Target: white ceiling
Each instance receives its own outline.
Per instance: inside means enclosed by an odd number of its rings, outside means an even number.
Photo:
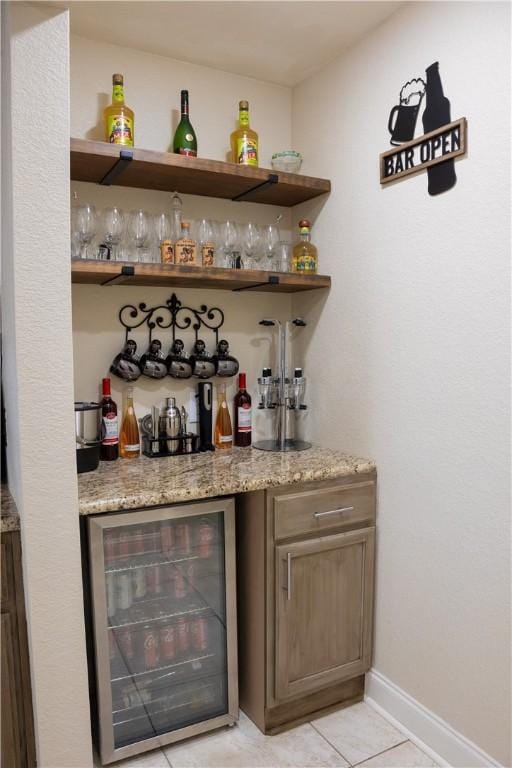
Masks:
[[[179,0],[134,2],[102,0],[72,0],[68,2],[51,2],[54,6],[69,7],[71,18],[71,31],[79,35],[180,60],[203,65],[287,86],[293,86],[320,69],[391,14],[403,3],[398,1],[293,0],[276,2],[272,0],[255,0],[228,2],[213,0]]]

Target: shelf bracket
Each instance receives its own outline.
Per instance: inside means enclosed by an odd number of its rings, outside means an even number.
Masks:
[[[131,265],[123,265],[119,274],[113,277],[112,277],[101,283],[101,286],[106,286],[113,285],[125,282],[129,278],[135,276],[135,267]]]
[[[239,194],[232,198],[232,201],[239,201],[250,195],[256,191],[261,190],[267,187],[278,183],[278,174],[269,174],[267,180],[258,184],[250,189],[243,192]]]
[[[128,150],[120,150],[119,158],[111,168],[99,182],[100,185],[111,185],[122,174],[126,167],[133,159],[133,152]]]
[[[280,279],[278,275],[269,275],[268,279],[267,281],[251,285],[245,286],[240,287],[232,289],[232,292],[239,292],[256,289],[269,285],[279,285]]]

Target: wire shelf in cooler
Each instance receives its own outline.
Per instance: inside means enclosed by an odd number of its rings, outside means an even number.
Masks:
[[[105,566],[105,573],[114,573],[126,571],[131,571],[143,568],[148,568],[153,566],[169,564],[177,564],[188,561],[200,559],[199,555],[189,555],[178,558],[170,558],[154,560],[154,555],[150,556],[147,554],[143,555],[134,555],[126,556],[133,558],[135,557],[140,558],[144,557],[147,560],[136,562],[132,562],[128,565],[124,565],[121,567]]]
[[[116,624],[107,626],[109,630],[124,628],[139,625],[144,625],[161,621],[164,621],[182,616],[191,615],[199,613],[210,612],[214,615],[213,610],[210,606],[204,606],[200,607],[196,607],[167,614],[166,615],[149,618],[143,618],[139,620]],[[167,599],[165,598],[158,598],[161,600]]]
[[[143,675],[154,674],[167,670],[176,669],[180,667],[183,667],[188,664],[193,664],[196,662],[200,662],[215,657],[216,654],[212,653],[185,660],[139,672],[136,672],[111,679],[111,683],[117,683],[123,680],[128,680],[142,677]]]

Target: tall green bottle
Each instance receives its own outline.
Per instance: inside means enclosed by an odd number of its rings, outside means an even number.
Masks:
[[[189,118],[189,96],[187,90],[181,90],[181,119],[176,131],[173,142],[173,149],[174,153],[193,157],[197,156],[197,141],[195,133]]]

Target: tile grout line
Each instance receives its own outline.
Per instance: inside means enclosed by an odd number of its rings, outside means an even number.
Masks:
[[[392,746],[366,758],[353,765],[353,768],[361,765],[368,760],[374,759],[374,758],[386,753],[410,741],[409,739],[404,739],[404,740]]]
[[[169,766],[169,768],[173,768],[169,758],[164,750],[164,748],[162,747],[160,747],[160,751],[161,751],[166,761]]]
[[[313,722],[309,721],[309,723],[312,727],[318,734],[324,740],[335,750],[348,765],[348,766],[352,767],[352,763],[340,752],[340,750],[331,743],[316,727]]]

